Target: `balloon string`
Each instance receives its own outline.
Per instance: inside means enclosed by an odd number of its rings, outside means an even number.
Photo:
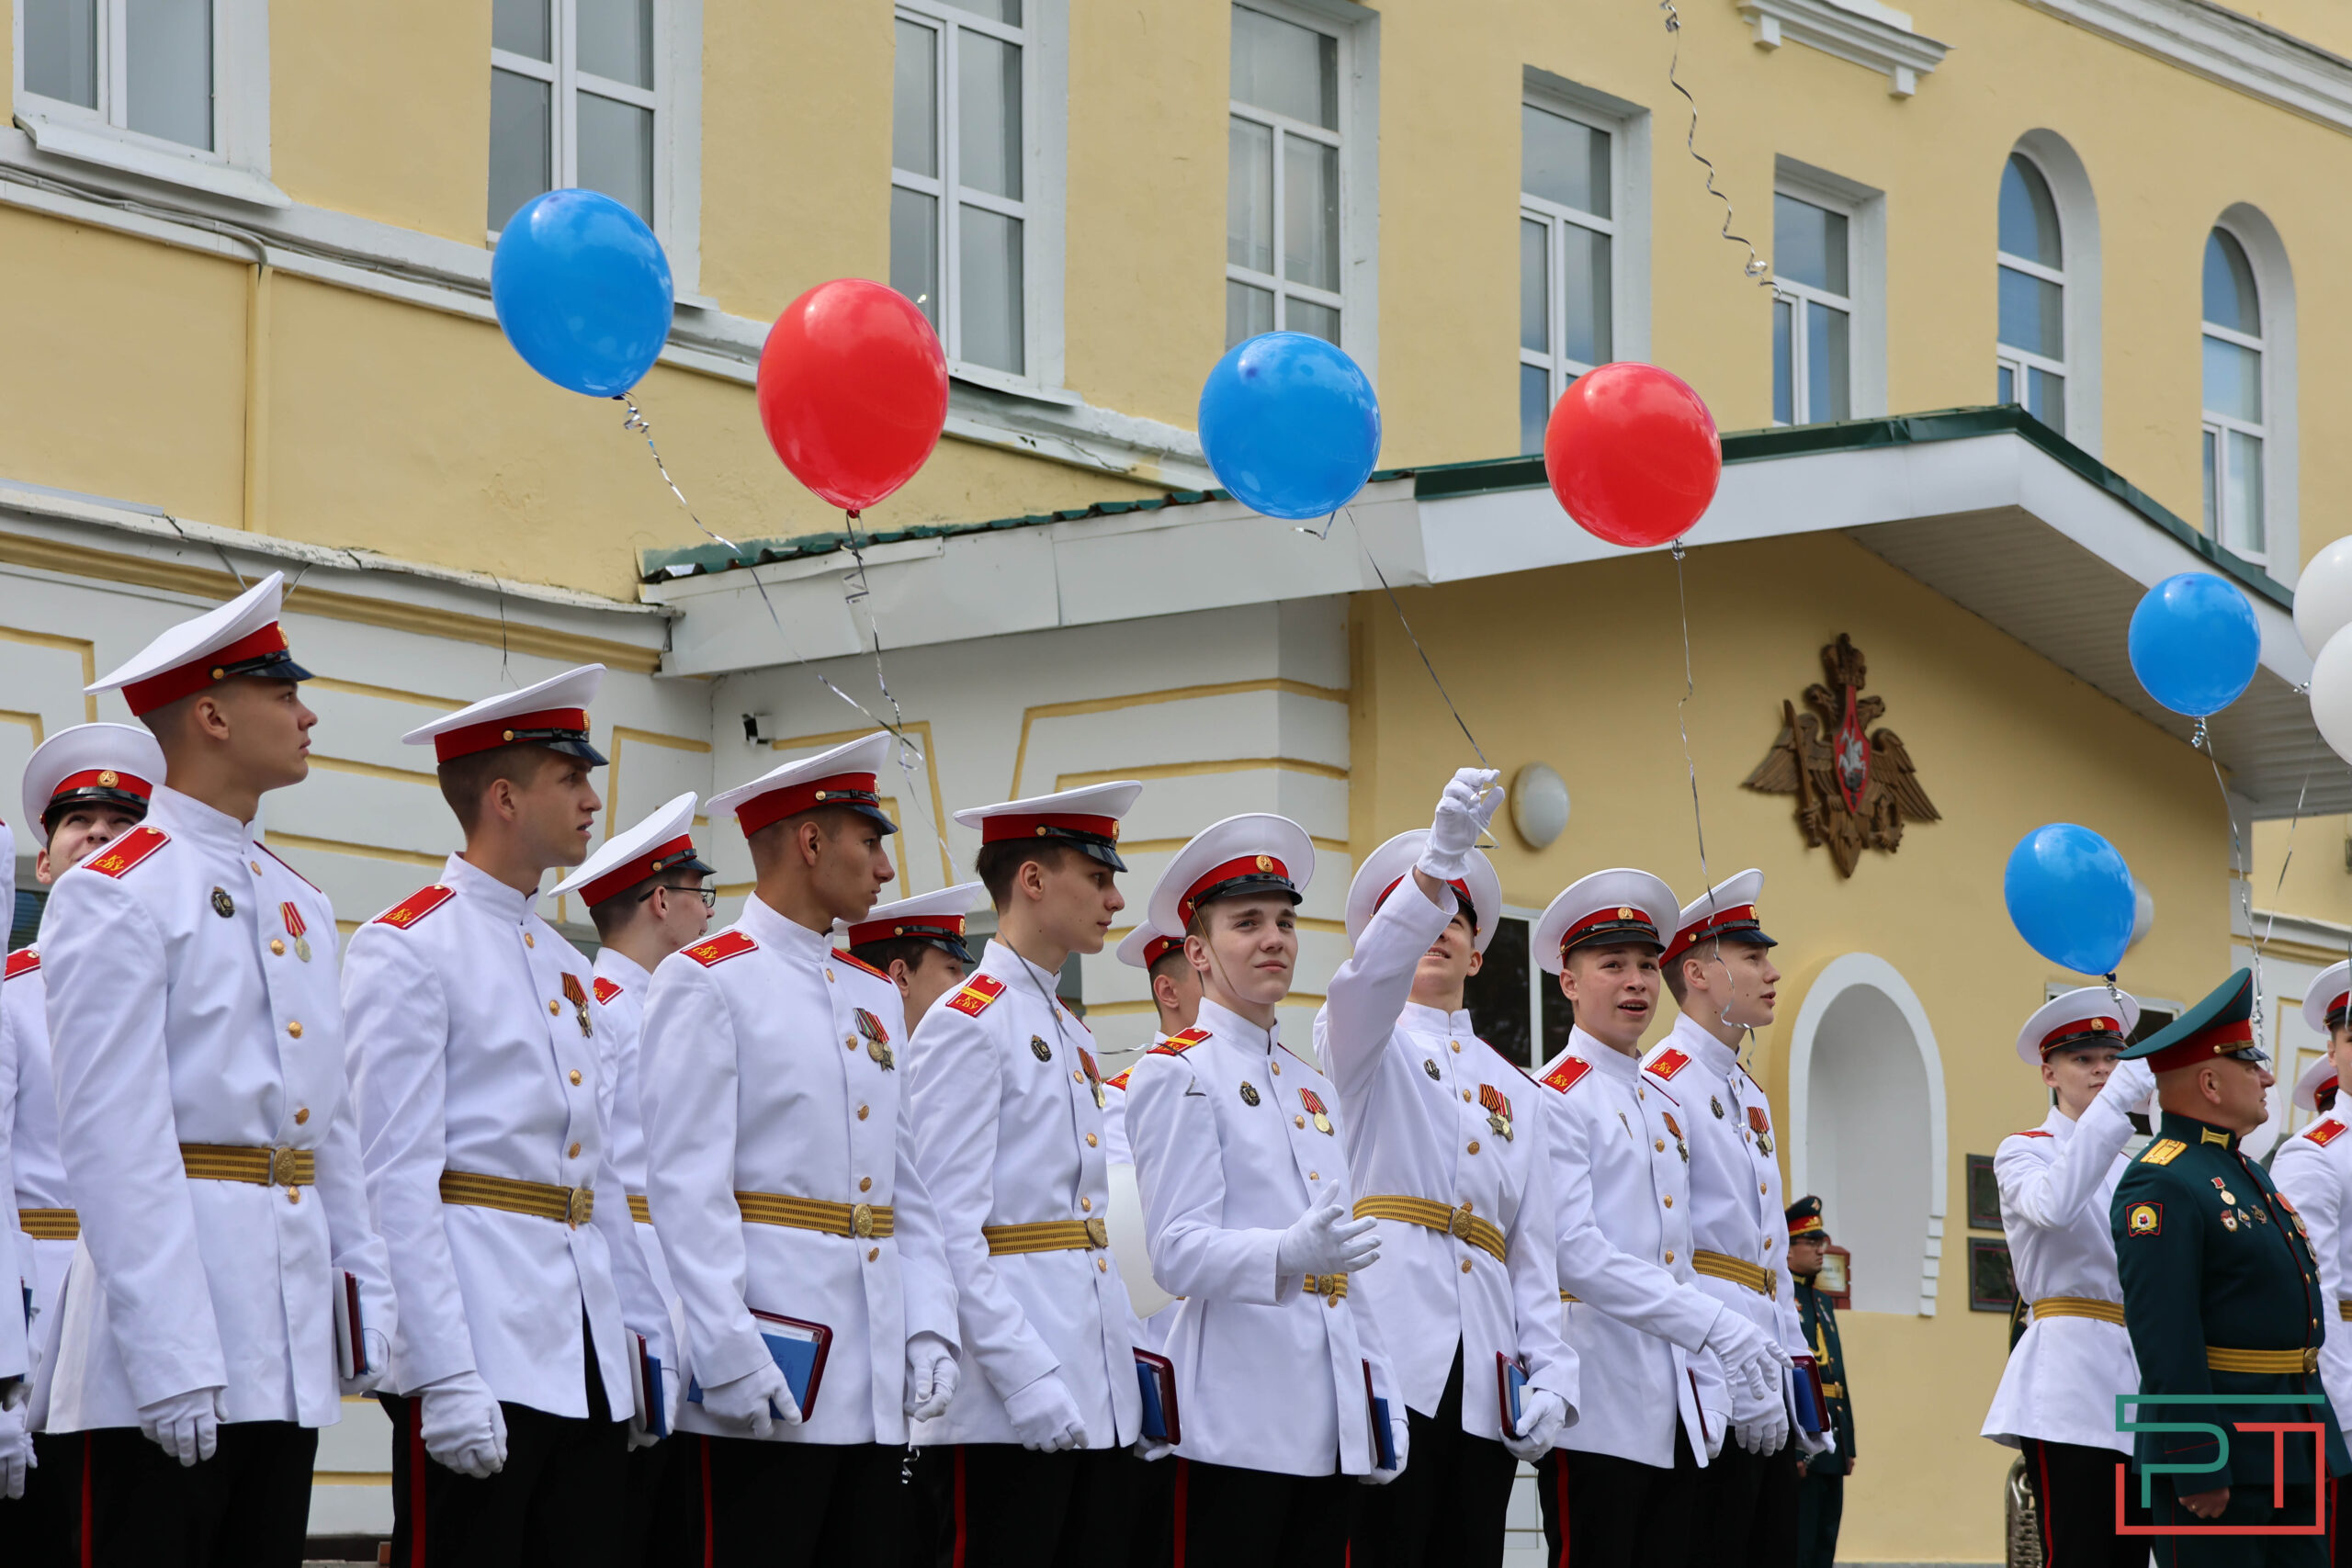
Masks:
[[[1752,242],[1731,230],[1736,212],[1729,196],[1716,186],[1716,166],[1696,150],[1695,140],[1699,120],[1697,99],[1678,80],[1680,20],[1674,0],[1660,0],[1659,8],[1665,15],[1665,28],[1673,41],[1668,74],[1669,86],[1690,104],[1690,117],[1686,137],[1686,148],[1690,157],[1706,170],[1705,190],[1724,204],[1724,215],[1720,232],[1723,240],[1747,247],[1748,257],[1743,267],[1744,276],[1757,280],[1761,288],[1773,288],[1769,264],[1759,257]]]
[[[888,681],[877,623],[869,602],[871,592],[857,524],[862,509],[853,508],[845,510],[846,536],[855,567],[843,580],[845,608],[863,608],[874,659],[876,679],[897,723],[884,726],[897,738],[897,761],[906,785],[909,805],[930,829],[942,860],[944,876],[952,880],[951,860],[942,827],[925,808],[912,776],[911,761],[922,757],[905,732],[902,709]]]
[[[2264,1028],[2265,1014],[2261,961],[2263,943],[2256,936],[2251,909],[2251,871],[2245,860],[2236,813],[2232,806],[2212,745],[2206,716],[2197,718],[2191,739],[2192,748],[2201,749],[2207,756],[2230,824],[2232,850],[2231,867],[2249,942],[2255,945],[2255,962],[2251,967],[2253,992],[2252,1021],[2256,1044],[2260,1047],[2265,1038]]]
[[[1414,632],[1396,593],[1364,541],[1350,507],[1348,517],[1364,559],[1370,565],[1385,592],[1399,621],[1441,696],[1484,768],[1492,766],[1447,691],[1425,649]]]
[[[1685,665],[1686,690],[1677,705],[1677,716],[1692,804],[1696,841],[1707,906],[1706,919],[1711,921],[1717,912],[1716,897],[1705,847],[1701,795],[1687,728],[1687,705],[1696,694],[1689,627],[1683,545],[1679,537],[1670,543],[1670,554],[1675,565],[1679,609]],[[1713,944],[1716,961],[1724,970],[1727,1006],[1722,1021],[1746,1030],[1747,1044],[1754,1042],[1755,1027],[1729,1018],[1730,1002],[1736,998],[1736,989],[1719,942]]]

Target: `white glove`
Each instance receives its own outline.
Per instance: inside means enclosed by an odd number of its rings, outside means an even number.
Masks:
[[[363,1334],[368,1364],[357,1377],[339,1379],[341,1393],[345,1398],[359,1396],[374,1390],[384,1375],[389,1364],[389,1347],[385,1337],[376,1329],[365,1328]]]
[[[1748,1318],[1730,1306],[1722,1306],[1701,1348],[1715,1356],[1723,1366],[1728,1386],[1749,1401],[1760,1403],[1773,1397],[1779,1389],[1782,1371],[1792,1365],[1788,1354]]]
[[[1758,1456],[1775,1454],[1787,1444],[1790,1428],[1786,1409],[1774,1404],[1753,1419],[1736,1423],[1734,1430],[1735,1437],[1743,1450]]]
[[[28,1429],[27,1406],[12,1388],[8,1395],[0,1401],[0,1499],[17,1499],[23,1495],[29,1469],[37,1463]]]
[[[1282,1279],[1358,1270],[1378,1260],[1376,1220],[1351,1218],[1336,1180],[1327,1182],[1305,1213],[1283,1233],[1276,1246],[1276,1277]]]
[[[956,1389],[960,1376],[955,1352],[943,1337],[925,1330],[911,1337],[906,1346],[906,1390],[903,1413],[911,1419],[924,1420],[936,1418],[945,1411]]]
[[[1479,767],[1458,770],[1442,793],[1417,868],[1442,881],[1459,880],[1464,875],[1471,851],[1502,803],[1505,792],[1493,787],[1499,776],[1497,771]]]
[[[2099,1099],[2113,1105],[2118,1111],[2127,1113],[2142,1110],[2156,1088],[2154,1074],[2144,1057],[2116,1063],[2100,1092]]]
[[[213,1457],[218,1444],[218,1428],[221,1419],[221,1388],[216,1385],[185,1392],[141,1407],[138,1413],[141,1432],[187,1467]]]
[[[1175,1445],[1147,1437],[1140,1437],[1132,1447],[1132,1451],[1137,1458],[1147,1461],[1154,1461],[1164,1458],[1175,1451]]]
[[[1069,1392],[1057,1372],[1048,1372],[1003,1399],[1004,1408],[1020,1441],[1027,1449],[1050,1452],[1085,1446],[1083,1420]]]
[[[1525,1390],[1521,1401],[1519,1438],[1504,1437],[1504,1446],[1515,1458],[1532,1462],[1552,1448],[1559,1433],[1568,1423],[1568,1410],[1564,1397],[1551,1391],[1531,1387]]]
[[[1369,1485],[1385,1485],[1403,1472],[1408,1461],[1408,1419],[1400,1410],[1390,1416],[1393,1447],[1396,1464],[1395,1469],[1385,1470],[1375,1468],[1358,1479],[1362,1483]],[[1377,1459],[1376,1449],[1374,1457]]]
[[[1721,1421],[1705,1422],[1705,1440],[1708,1460],[1712,1462],[1721,1455],[1728,1432],[1726,1426]]]
[[[715,1419],[729,1423],[753,1438],[767,1438],[778,1418],[786,1426],[798,1426],[803,1418],[780,1369],[771,1360],[744,1375],[703,1390],[703,1410]]]
[[[418,1391],[421,1435],[429,1458],[447,1469],[473,1479],[484,1479],[503,1469],[508,1451],[507,1432],[503,1413],[489,1387],[476,1372],[461,1372],[440,1379]]]

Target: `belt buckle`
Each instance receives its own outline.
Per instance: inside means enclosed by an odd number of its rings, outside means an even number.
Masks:
[[[1467,1241],[1472,1233],[1473,1217],[1469,1206],[1465,1204],[1448,1211],[1447,1232],[1455,1238]]]
[[[287,1146],[273,1146],[269,1152],[269,1185],[292,1189],[296,1185],[297,1150]]]
[[[859,1238],[867,1238],[874,1235],[874,1222],[871,1205],[861,1201],[852,1206],[850,1218],[851,1235]]]
[[[565,1221],[568,1226],[575,1229],[591,1222],[594,1198],[593,1188],[582,1187],[568,1190],[566,1203]]]
[[[2302,1371],[2306,1374],[2316,1372],[2318,1366],[2319,1353],[2316,1348],[2306,1348],[2302,1352]]]
[[[1083,1223],[1090,1247],[1101,1248],[1108,1247],[1108,1232],[1106,1220],[1099,1216],[1087,1218]]]

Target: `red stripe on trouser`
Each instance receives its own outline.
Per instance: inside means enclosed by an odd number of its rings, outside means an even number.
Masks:
[[[1552,1456],[1555,1465],[1555,1501],[1561,1538],[1561,1547],[1555,1568],[1569,1568],[1572,1546],[1567,1466],[1565,1450],[1554,1450]]]
[[[1173,1568],[1187,1568],[1187,1526],[1189,1479],[1189,1461],[1180,1458],[1175,1461],[1176,1469],[1173,1491]]]
[[[2054,1558],[2054,1526],[2052,1505],[2052,1492],[2047,1460],[2047,1444],[2040,1440],[2034,1440],[2034,1455],[2040,1479],[2038,1517],[2042,1537],[2043,1568],[2061,1568]]]
[[[84,1467],[80,1495],[80,1568],[92,1568],[94,1549],[92,1536],[94,1510],[93,1506],[94,1435],[85,1432]]]
[[[967,1528],[967,1519],[966,1459],[964,1446],[958,1445],[955,1448],[953,1495],[953,1511],[955,1534],[951,1568],[965,1568]]]
[[[427,1561],[427,1455],[421,1430],[423,1400],[421,1393],[411,1398],[408,1404],[410,1419],[411,1568],[424,1568]]]
[[[713,1568],[715,1559],[714,1516],[709,1438],[705,1434],[697,1438],[702,1513],[702,1568]]]

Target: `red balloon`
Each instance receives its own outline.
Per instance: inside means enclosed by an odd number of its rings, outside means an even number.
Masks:
[[[1694,389],[1668,371],[1642,363],[1618,362],[1599,367],[1572,382],[1550,415],[1544,444],[1545,470],[1554,492],[1573,520],[1598,538],[1624,547],[1653,547],[1677,538],[1700,519],[1716,492],[1722,467],[1720,439],[1712,415]]]
[[[940,439],[947,409],[949,379],[941,345],[930,323],[907,297],[876,281],[851,278],[824,283],[801,295],[781,313],[766,340],[757,371],[756,401],[766,436],[787,468],[820,498],[853,513],[873,505],[898,490],[923,466]]]

